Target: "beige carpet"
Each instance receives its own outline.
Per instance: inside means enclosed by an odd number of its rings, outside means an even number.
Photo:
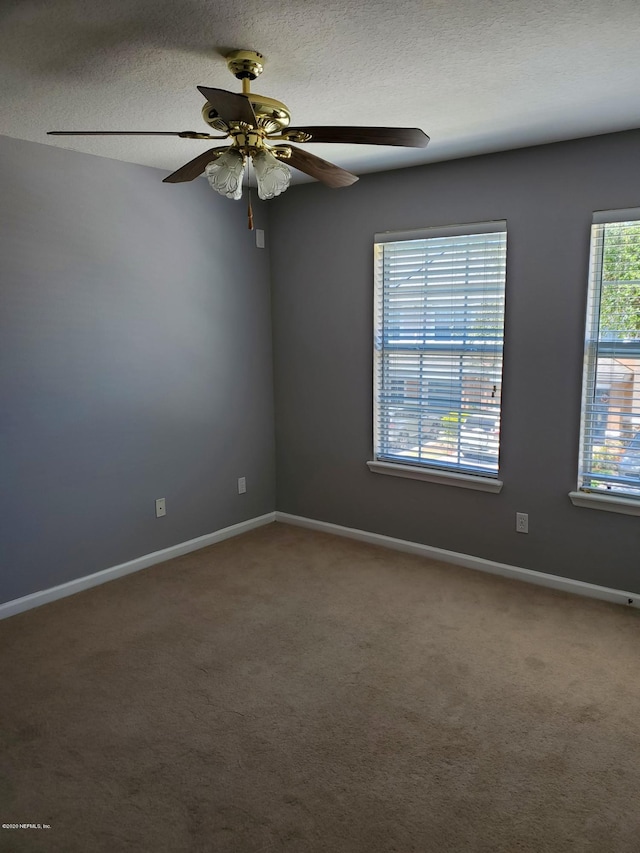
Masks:
[[[0,623],[0,822],[50,823],[51,830],[0,830],[1,851],[261,853],[402,853],[588,851],[640,851],[640,621],[636,612],[280,524],[275,524]]]

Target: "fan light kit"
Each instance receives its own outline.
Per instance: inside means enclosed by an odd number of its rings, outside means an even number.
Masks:
[[[174,132],[124,131],[51,131],[48,135],[119,135],[174,136],[187,139],[224,140],[231,138],[231,145],[209,149],[164,179],[168,184],[194,180],[204,172],[212,188],[226,197],[237,200],[242,198],[242,184],[249,162],[253,167],[260,199],[271,199],[288,189],[291,177],[290,166],[299,170],[332,188],[348,186],[358,180],[357,176],[292,144],[317,143],[345,143],[387,145],[424,148],[430,138],[419,128],[405,128],[330,126],[289,127],[291,117],[288,107],[280,101],[251,92],[250,85],[263,71],[265,60],[261,53],[249,50],[235,50],[226,56],[228,69],[242,82],[242,94],[201,86],[196,87],[207,100],[201,112],[205,122],[221,136],[191,131]],[[251,206],[249,202],[249,228],[253,228]]]

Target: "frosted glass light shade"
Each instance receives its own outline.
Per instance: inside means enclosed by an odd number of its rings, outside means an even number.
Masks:
[[[228,198],[239,200],[242,196],[242,182],[247,160],[240,152],[233,148],[229,148],[228,150],[206,166],[205,173],[211,187],[218,192]]]
[[[282,193],[288,188],[291,178],[291,173],[288,167],[268,151],[263,149],[252,157],[255,171],[260,199],[270,199]]]

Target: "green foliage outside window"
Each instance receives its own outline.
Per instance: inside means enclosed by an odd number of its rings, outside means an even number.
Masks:
[[[600,312],[600,332],[614,332],[618,336],[625,338],[640,338],[640,224],[622,223],[608,226],[606,230],[603,261],[603,279]]]
[[[463,424],[468,417],[460,412],[451,411],[440,418],[442,426],[443,440],[448,444],[454,444],[457,442],[459,430],[458,425]]]
[[[620,456],[624,450],[624,446],[623,442],[614,440],[607,442],[607,446],[597,446],[593,448],[592,461],[591,469],[594,473],[616,475],[618,472],[618,464]]]

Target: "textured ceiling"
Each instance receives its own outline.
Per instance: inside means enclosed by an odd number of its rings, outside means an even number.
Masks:
[[[212,143],[166,138],[52,138],[44,132],[55,129],[207,130],[199,114],[204,101],[195,87],[199,84],[239,91],[240,84],[229,73],[222,55],[232,48],[252,48],[266,55],[266,70],[252,89],[285,102],[292,111],[292,124],[344,124],[418,126],[432,136],[426,150],[350,145],[308,145],[308,150],[360,174],[368,172],[636,127],[640,125],[640,0],[373,0],[137,0],[4,0],[0,8],[0,133],[173,171]]]

